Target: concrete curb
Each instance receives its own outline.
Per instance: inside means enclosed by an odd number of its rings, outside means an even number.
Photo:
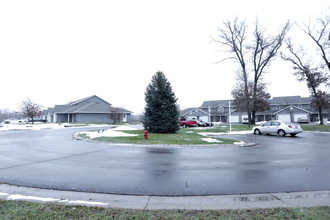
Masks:
[[[147,210],[172,210],[176,209],[195,210],[209,210],[232,209],[274,208],[277,207],[303,207],[326,206],[330,206],[330,190],[326,191],[299,192],[281,193],[252,194],[244,195],[229,195],[207,196],[166,197],[156,196],[141,196],[119,195],[80,192],[51,190],[37,188],[21,187],[4,184],[0,184],[0,199],[5,200],[14,200],[63,204],[70,205],[75,205],[94,206],[110,208],[121,208]]]

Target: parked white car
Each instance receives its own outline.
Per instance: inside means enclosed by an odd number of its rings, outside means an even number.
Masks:
[[[303,131],[300,125],[291,122],[275,121],[269,121],[265,123],[252,129],[253,134],[259,135],[262,134],[276,134],[283,137],[284,136],[287,134],[289,134],[292,136],[294,136],[299,133],[302,133]]]
[[[244,117],[242,120],[242,124],[248,124],[248,122],[249,122],[247,117]]]
[[[4,119],[3,124],[18,124],[19,122],[19,120],[15,118],[10,118],[5,120]]]

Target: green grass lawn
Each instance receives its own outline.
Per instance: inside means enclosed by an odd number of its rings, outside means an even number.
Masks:
[[[94,138],[93,140],[103,141],[107,142],[116,143],[121,143],[142,144],[155,145],[159,144],[170,145],[198,145],[221,144],[232,144],[237,141],[234,140],[216,137],[212,137],[212,138],[222,142],[218,143],[212,143],[202,140],[202,138],[208,138],[199,134],[199,133],[207,131],[208,133],[210,129],[201,130],[191,129],[180,129],[177,133],[173,134],[165,134],[149,133],[148,140],[145,140],[143,134],[144,130],[122,131],[123,132],[131,134],[136,134],[139,136],[125,137],[104,137]],[[216,132],[213,130],[212,128],[213,132]]]
[[[230,126],[227,124],[221,124],[210,128],[209,127],[203,128],[181,128],[177,133],[173,134],[165,134],[149,133],[148,140],[144,140],[143,130],[123,131],[122,132],[139,135],[138,136],[128,137],[104,137],[94,138],[93,140],[115,143],[143,144],[152,145],[152,144],[157,145],[157,144],[166,145],[200,145],[223,144],[233,144],[236,140],[227,139],[226,136],[216,137],[212,137],[212,138],[222,142],[220,143],[206,142],[200,138],[208,138],[199,134],[200,133],[226,133],[230,131]],[[330,126],[326,125],[301,125],[304,131],[313,131],[330,132]],[[247,126],[249,125],[231,125],[231,131],[251,131],[255,125]],[[85,135],[81,134],[82,137],[89,138]]]
[[[322,220],[329,219],[330,213],[330,207],[297,208],[282,208],[260,209],[228,210],[206,211],[182,210],[143,210],[123,209],[103,208],[97,207],[75,206],[52,203],[42,203],[4,200],[0,200],[0,219],[149,219],[230,219],[318,219]]]
[[[330,132],[330,125],[301,125],[302,129],[305,131],[313,131],[326,132]]]

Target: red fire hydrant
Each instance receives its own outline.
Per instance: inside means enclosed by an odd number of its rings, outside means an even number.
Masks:
[[[145,140],[148,140],[148,131],[146,130],[145,129],[144,134]]]

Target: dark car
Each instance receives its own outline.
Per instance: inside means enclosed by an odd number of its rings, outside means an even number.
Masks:
[[[205,122],[201,120],[197,120],[197,123],[199,127],[212,127],[214,124],[211,122]]]
[[[198,128],[199,127],[206,127],[206,123],[200,120],[196,120]]]
[[[307,123],[305,124],[309,123],[309,120],[307,118],[298,118],[298,123]]]

